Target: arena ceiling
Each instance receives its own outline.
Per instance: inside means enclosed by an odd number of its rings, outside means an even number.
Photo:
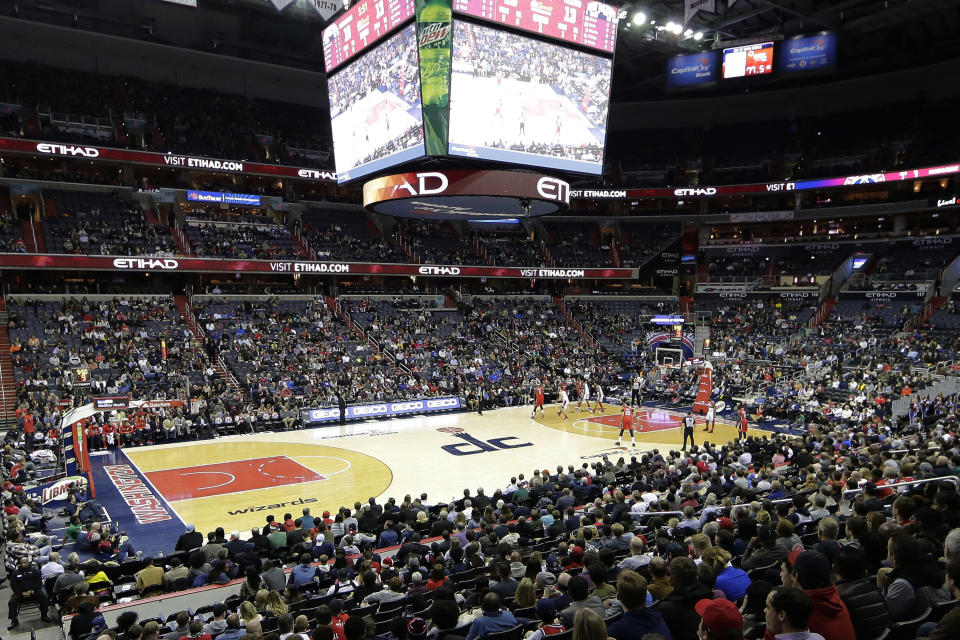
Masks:
[[[729,6],[727,0],[717,0],[717,13],[698,12],[685,27],[705,34],[700,41],[659,30],[649,22],[655,19],[660,25],[669,20],[680,22],[683,18],[683,0],[634,1],[624,6],[627,25],[622,26],[616,54],[614,83],[615,101],[642,100],[662,96],[664,84],[664,60],[668,55],[766,39],[775,39],[824,31],[834,31],[840,35],[840,74],[856,75],[929,63],[960,55],[960,2],[948,0],[736,0]],[[648,22],[638,27],[631,21],[634,11],[644,11]]]
[[[761,39],[775,39],[832,30],[840,34],[839,78],[903,68],[960,57],[960,3],[955,0],[716,0],[716,12],[696,14],[684,28],[704,34],[700,41],[682,34],[678,36],[656,28],[669,21],[682,22],[684,0],[610,0],[612,4],[621,5],[626,16],[621,27],[614,68],[614,103],[664,98],[665,59],[671,55]],[[308,0],[293,0],[279,12],[273,0],[201,0],[196,10],[157,0],[0,0],[0,14],[187,48],[323,72],[321,34],[324,23],[318,12],[307,8]],[[631,22],[636,11],[644,11],[648,22],[640,26]]]

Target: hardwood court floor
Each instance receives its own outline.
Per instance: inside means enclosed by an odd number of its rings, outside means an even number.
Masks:
[[[535,469],[555,469],[557,465],[590,463],[607,454],[612,459],[658,448],[662,451],[679,448],[682,438],[679,424],[681,413],[644,409],[640,416],[646,431],[637,434],[638,451],[614,446],[618,431],[618,406],[608,406],[606,415],[570,412],[571,421],[561,423],[554,408],[548,406],[545,419],[530,420],[530,407],[507,408],[479,415],[473,413],[421,416],[289,432],[226,437],[215,440],[126,449],[123,453],[143,480],[183,523],[191,523],[204,533],[222,525],[227,532],[262,525],[268,512],[279,518],[287,511],[297,517],[306,505],[314,515],[375,496],[379,501],[427,492],[430,503],[445,502],[461,496],[464,488],[484,487],[488,494],[522,472],[529,478]],[[718,422],[712,441],[736,437],[734,427]],[[113,505],[111,515],[118,516],[124,507]],[[704,434],[698,425],[697,442],[702,443]]]

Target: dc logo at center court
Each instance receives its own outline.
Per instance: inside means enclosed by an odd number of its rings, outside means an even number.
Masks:
[[[467,434],[464,430],[456,427],[439,428],[438,431],[450,434],[454,437],[463,440],[463,442],[441,446],[441,449],[452,455],[459,456],[473,455],[493,451],[514,449],[533,446],[532,442],[511,443],[507,442],[519,439],[512,436],[494,438],[484,441]]]

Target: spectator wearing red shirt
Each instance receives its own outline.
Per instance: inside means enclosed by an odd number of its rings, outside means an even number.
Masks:
[[[189,625],[189,634],[179,638],[179,640],[212,640],[211,634],[203,632],[203,622],[199,620],[192,620]]]
[[[428,591],[433,591],[441,587],[450,580],[449,579],[442,564],[436,564],[432,570],[430,579],[426,582],[426,587]]]

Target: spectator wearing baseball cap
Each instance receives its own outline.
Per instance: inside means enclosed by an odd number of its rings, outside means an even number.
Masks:
[[[654,608],[646,608],[647,594],[647,580],[633,570],[624,570],[619,575],[617,581],[617,596],[625,609],[622,618],[608,628],[608,635],[619,640],[640,640],[647,634],[660,634],[668,638],[672,637],[660,611]]]
[[[705,640],[743,640],[743,618],[735,604],[725,599],[702,599],[695,604],[695,611],[701,618],[698,633],[699,637]]]
[[[543,640],[545,636],[554,635],[562,632],[566,630],[565,626],[556,620],[557,612],[556,608],[550,598],[542,598],[537,603],[536,610],[540,622],[535,632],[526,639],[529,640]]]
[[[828,638],[855,638],[855,633],[849,611],[841,598],[833,581],[831,563],[825,555],[816,551],[793,551],[788,558],[788,562],[793,566],[795,583],[808,597],[813,605],[809,620],[809,629]]]

